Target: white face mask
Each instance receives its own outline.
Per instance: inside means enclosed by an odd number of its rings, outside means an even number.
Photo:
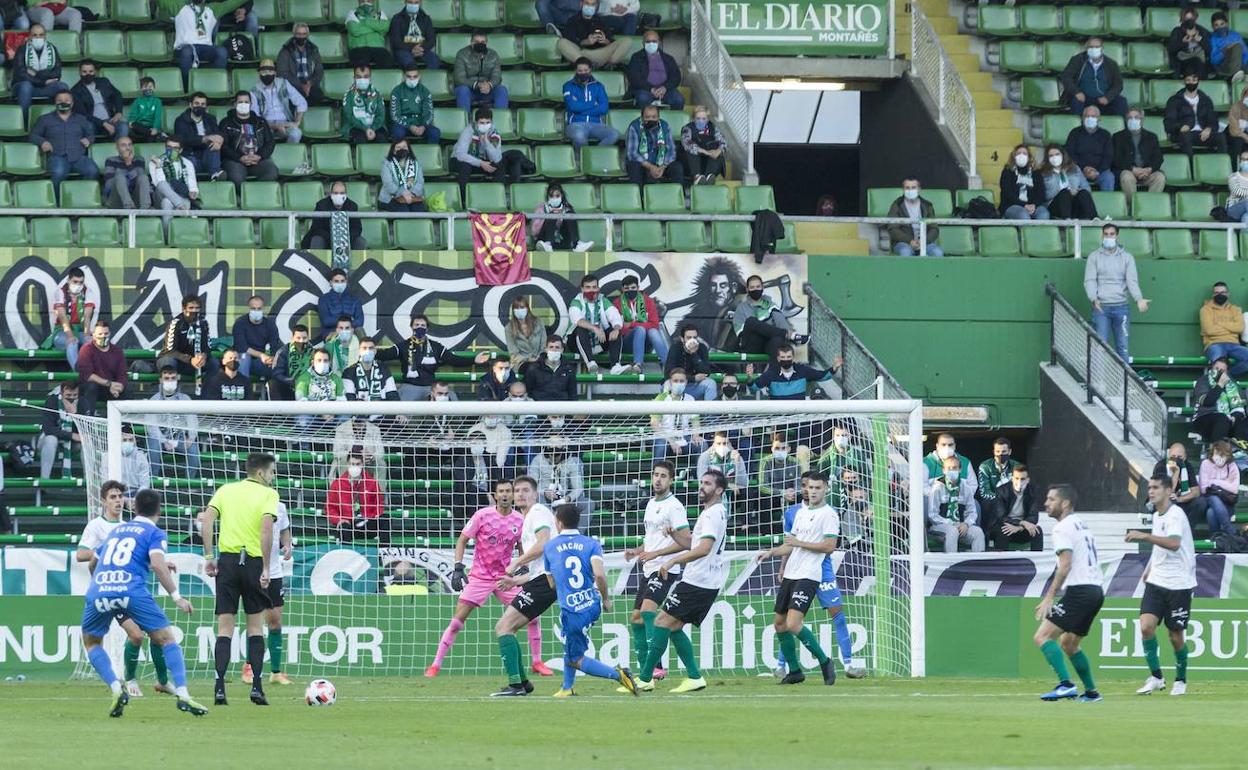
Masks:
[[[658,52],[659,46],[659,42],[646,42],[642,44],[646,53],[652,55]]]
[[[679,396],[684,394],[686,387],[686,382],[671,382],[671,390],[672,394]]]
[[[846,449],[849,445],[850,441],[848,436],[836,436],[834,439],[834,443],[837,448],[842,450]]]
[[[1220,468],[1224,467],[1226,464],[1226,458],[1216,455],[1211,458],[1214,465]]]
[[[788,450],[780,449],[774,449],[772,453],[774,459],[781,461],[786,460],[789,454]]]
[[[251,111],[251,107],[250,103],[238,102],[236,105],[236,110],[239,116],[245,118],[249,116]]]
[[[942,460],[952,457],[955,453],[955,448],[951,446],[943,445],[937,448],[937,457]]]
[[[347,197],[346,193],[332,193],[330,197],[332,203],[336,206],[341,206],[345,204]]]
[[[1090,116],[1083,119],[1083,124],[1087,130],[1094,130],[1098,127],[1099,123],[1099,118]]]
[[[725,445],[719,445],[715,447],[715,452],[719,457],[724,458],[728,456],[731,450],[729,446]],[[675,389],[675,384],[672,388]]]
[[[499,417],[484,417],[483,420],[483,425],[487,428],[496,428],[499,423]]]
[[[512,311],[516,319],[522,321],[526,319],[528,314],[528,309],[523,307],[519,308],[516,308]]]
[[[444,402],[449,400],[448,394],[434,394],[434,400],[438,402]]]
[[[337,332],[337,338],[340,343],[347,343],[351,340],[352,332],[349,330],[341,330]]]
[[[557,430],[562,428],[566,420],[562,417],[557,417],[550,420],[550,424],[551,428]]]
[[[903,191],[904,197],[908,200],[914,200],[918,199],[919,195],[919,190],[915,189],[908,189]]]
[[[36,51],[41,51],[44,49],[46,42],[45,38],[31,38],[30,42]]]
[[[563,201],[562,197],[558,196],[553,196],[548,199],[548,205],[553,208],[558,208],[562,206]]]
[[[951,483],[957,481],[960,475],[960,470],[945,470],[944,475],[946,480]]]
[[[178,381],[162,380],[161,385],[162,392],[166,395],[171,395],[177,391],[178,385]]]
[[[412,78],[410,79],[405,79],[405,84],[410,88],[416,88],[420,82],[420,78]]]
[[[478,133],[483,135],[487,134],[491,131],[492,127],[492,123],[477,123],[477,129]]]
[[[1048,160],[1050,165],[1055,168],[1059,168],[1063,165],[1063,161],[1062,156],[1058,155],[1052,155],[1054,156],[1049,156]]]
[[[1142,126],[1142,121],[1138,118],[1127,118],[1126,125],[1129,131],[1136,132],[1140,130]]]
[[[361,475],[363,468],[358,465],[349,465],[347,470],[350,477],[353,478],[357,478]]]
[[[563,352],[559,351],[547,350],[546,355],[547,361],[553,364],[558,363],[561,359]]]
[[[355,78],[355,85],[358,90],[365,91],[369,89],[371,84],[371,78]]]
[[[376,351],[371,349],[360,352],[360,362],[367,364],[371,364],[375,361]]]
[[[70,283],[68,287],[71,294],[76,295],[82,293],[85,285],[78,283]]]
[[[1102,241],[1102,247],[1108,250],[1114,250],[1117,246],[1117,238],[1113,237],[1104,237]]]
[[[250,309],[248,312],[249,320],[257,323],[263,320],[264,314],[262,310]]]
[[[1100,60],[1102,56],[1102,47],[1089,47],[1087,51],[1089,58],[1096,61]]]
[[[129,456],[133,454],[135,450],[136,444],[132,441],[123,441],[122,446],[122,454],[125,456]]]
[[[323,376],[329,373],[330,367],[329,362],[321,362],[313,365],[314,372],[319,375]]]
[[[1014,156],[1015,161],[1017,166],[1024,167],[1029,164],[1029,156],[1024,153],[1019,153]]]

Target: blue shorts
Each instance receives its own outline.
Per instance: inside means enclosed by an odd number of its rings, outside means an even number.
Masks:
[[[578,661],[585,656],[589,648],[588,630],[597,622],[601,614],[601,605],[596,605],[588,609],[580,612],[572,612],[565,609],[561,610],[560,622],[563,633],[565,658],[571,661]]]
[[[81,624],[83,633],[98,637],[105,637],[114,619],[119,623],[128,618],[132,620],[145,632],[150,633],[168,627],[170,623],[166,615],[150,594],[145,593],[136,595],[126,594],[111,596],[106,594],[86,597]]]
[[[842,607],[842,598],[841,593],[834,578],[832,581],[820,582],[818,588],[817,597],[820,604],[824,609],[830,609]]]

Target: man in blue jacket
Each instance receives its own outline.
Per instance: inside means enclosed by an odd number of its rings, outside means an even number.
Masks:
[[[1241,34],[1231,29],[1226,12],[1219,11],[1212,15],[1212,26],[1210,63],[1218,75],[1225,77],[1233,77],[1236,83],[1242,79],[1244,67],[1248,65],[1248,48]]]
[[[238,352],[241,358],[239,370],[244,377],[250,377],[253,373],[265,379],[272,378],[276,356],[283,346],[277,326],[273,319],[265,314],[265,298],[259,295],[254,295],[248,299],[248,312],[237,319],[232,328],[234,350]]]
[[[363,337],[365,320],[362,305],[358,299],[347,291],[348,280],[346,272],[340,268],[334,268],[330,273],[331,290],[320,298],[318,304],[318,313],[320,324],[318,341],[326,341],[336,334],[338,319],[345,314],[353,319],[353,327],[357,336]]]
[[[576,151],[594,139],[600,146],[616,144],[619,138],[618,131],[607,124],[608,98],[605,87],[593,77],[591,61],[582,57],[576,60],[574,78],[563,85],[563,93],[567,124],[567,135]]]

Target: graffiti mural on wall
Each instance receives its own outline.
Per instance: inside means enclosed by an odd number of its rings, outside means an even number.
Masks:
[[[558,256],[544,255],[550,263],[534,264],[530,282],[508,286],[477,286],[469,257],[448,252],[431,261],[404,261],[398,252],[395,260],[367,259],[352,269],[351,290],[364,306],[367,333],[397,339],[407,336],[413,313],[428,313],[436,337],[450,347],[470,343],[504,345],[507,312],[514,297],[528,295],[539,317],[561,332],[566,328],[567,307],[585,271],[596,273],[607,296],[615,294],[624,275],[639,275],[642,289],[658,301],[666,330],[673,333],[682,320],[697,321],[703,337],[717,344],[731,333],[730,311],[742,295],[748,275],[762,275],[769,294],[801,332],[808,325],[804,305],[797,304],[807,275],[805,256],[777,257],[758,267],[748,255],[661,254],[578,255],[557,266]],[[268,312],[286,338],[293,324],[315,318],[318,297],[329,291],[329,263],[309,251],[209,251],[216,258],[195,268],[166,251],[137,265],[136,252],[109,250],[102,255],[56,261],[35,252],[0,249],[0,265],[9,264],[0,277],[0,296],[4,303],[4,323],[0,325],[0,347],[31,348],[48,336],[51,300],[71,266],[83,269],[99,300],[98,317],[111,318],[114,340],[126,348],[156,348],[168,318],[179,312],[183,295],[198,294],[213,337],[227,335],[253,290],[269,298]]]

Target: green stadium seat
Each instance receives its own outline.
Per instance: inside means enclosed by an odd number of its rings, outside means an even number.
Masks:
[[[1227,244],[1229,240],[1232,245],[1231,259],[1238,259],[1239,255],[1234,238],[1228,238],[1228,230],[1201,230],[1199,233],[1197,254],[1199,258],[1211,260],[1227,260]]]
[[[640,191],[636,185],[629,183],[627,184],[604,184],[598,189],[601,195],[603,211],[610,213],[644,213]]]
[[[886,217],[891,205],[902,193],[900,188],[869,188],[867,199],[867,217]],[[746,213],[742,207],[738,205],[738,213]]]
[[[620,137],[619,141],[624,143],[630,124],[640,116],[637,110],[628,108],[617,108],[610,111],[607,116],[607,123],[618,132]],[[675,137],[679,136],[679,126],[673,126],[673,133]]]
[[[603,85],[611,102],[620,103],[633,100],[627,89],[627,83],[624,73],[620,71],[597,71],[595,76]],[[562,101],[561,90],[559,100]]]
[[[504,21],[507,27],[523,30],[541,30],[543,26],[536,12],[535,4],[529,0],[504,0]]]
[[[566,179],[578,177],[580,173],[577,168],[575,152],[570,144],[553,144],[551,145],[540,145],[535,148],[535,163],[538,174],[544,177],[554,179]]]
[[[365,181],[345,181],[348,197],[356,203],[361,211],[376,211],[376,197],[373,186],[369,183]],[[322,198],[326,193],[322,193]]]
[[[213,211],[233,210],[238,208],[238,203],[236,189],[233,183],[228,181],[205,181],[199,183],[199,199],[202,205],[203,209]]]
[[[150,77],[155,81],[157,94],[163,99],[182,98],[186,96],[186,91],[183,86],[181,72],[178,67],[144,67],[143,76]]]
[[[1156,254],[1154,249],[1152,236],[1149,230],[1140,228],[1124,228],[1119,230],[1119,239],[1121,246],[1137,258],[1142,259],[1148,259],[1155,258]],[[1098,246],[1101,236],[1098,228],[1087,228],[1093,230]]]
[[[320,200],[324,198],[324,187],[321,181],[304,180],[306,181],[288,182],[283,185],[283,197],[286,209],[292,211],[312,211]]]
[[[60,191],[61,197],[61,207],[68,209],[83,209],[102,208],[101,191],[101,186],[99,182],[94,180],[66,180],[61,183]]]
[[[1051,72],[1061,72],[1067,65],[1072,57],[1083,51],[1083,43],[1067,40],[1050,40],[1042,44],[1044,70]]]
[[[1173,6],[1159,7],[1149,7],[1145,12],[1145,28],[1150,38],[1167,39],[1173,28],[1178,25],[1179,17],[1178,9]]]
[[[684,253],[702,253],[710,251],[711,244],[707,236],[706,224],[700,221],[674,221],[667,223],[667,233],[668,247],[673,251]]]
[[[72,63],[80,61],[83,57],[81,36],[78,32],[74,32],[66,29],[48,29],[47,38],[57,49],[63,62]],[[66,77],[71,77],[76,83],[76,73],[64,73]]]
[[[578,213],[594,213],[602,211],[598,196],[598,186],[593,183],[564,183],[563,186],[566,197],[572,204]]]
[[[103,40],[98,43],[114,58],[101,60],[123,62],[127,59],[142,63],[164,64],[172,61],[174,57],[171,41],[163,29],[147,30],[132,30],[127,33],[124,41]],[[97,45],[96,36],[110,33],[106,30],[94,30],[87,33],[87,49],[93,49]],[[100,58],[93,50],[89,50],[87,55],[92,58]]]
[[[526,108],[519,110],[519,135],[525,139],[538,142],[559,141],[563,139],[565,127],[555,110],[547,108]]]
[[[537,90],[532,72],[525,70],[505,70],[502,74],[503,84],[507,87],[510,101],[518,103],[530,103],[540,101],[542,96]]]
[[[1133,219],[1144,221],[1173,221],[1174,213],[1172,206],[1171,196],[1167,193],[1136,192],[1131,201]]]
[[[258,55],[261,59],[268,58],[276,60],[281,49],[292,36],[290,31],[282,30],[280,31],[265,31],[260,33],[258,41]]]
[[[388,154],[390,145],[377,143],[354,145],[354,165],[359,174],[373,178],[380,178],[382,163]]]
[[[1186,155],[1178,153],[1168,153],[1163,156],[1162,170],[1166,176],[1167,187],[1192,187],[1198,185],[1192,173],[1191,163]]]
[[[450,171],[447,159],[449,150],[444,151],[442,147],[434,145],[417,144],[411,146],[411,151],[418,164],[421,166],[423,173],[426,178],[445,176],[449,175]]]
[[[959,225],[952,226],[941,226],[940,231],[940,244],[946,256],[975,256],[979,254],[976,247],[973,228],[969,226]]]
[[[169,61],[171,57],[167,48],[167,42],[164,46],[167,57],[163,60],[139,59],[135,56],[135,51],[127,48],[127,39],[126,34],[117,30],[97,29],[84,31],[82,40],[84,57],[102,63],[123,63],[133,59],[144,61]],[[157,31],[158,35],[163,38],[165,33]],[[152,45],[157,46],[156,42],[152,40]]]
[[[13,208],[13,196],[11,184],[10,180],[0,180],[0,208]]]
[[[559,38],[551,35],[529,34],[524,36],[523,45],[523,52],[524,60],[529,64],[536,67],[554,67],[567,66],[556,48]]]
[[[494,213],[495,212],[506,212],[510,210],[507,200],[505,184],[500,183],[475,182],[467,184],[465,192],[466,198],[465,202],[468,210]]]
[[[712,215],[724,215],[733,213],[730,197],[730,188],[725,185],[695,185],[690,188],[691,198],[691,204],[690,208],[693,213]]]
[[[212,241],[208,219],[198,218],[177,217],[171,221],[169,227],[168,244],[175,247],[196,248],[210,247]]]
[[[437,234],[434,221],[429,219],[399,219],[394,222],[395,247],[405,250],[435,250],[441,248],[443,243]]]
[[[470,223],[464,219],[455,219],[451,229],[453,233],[454,250],[466,250],[471,247],[472,239],[470,228]],[[442,230],[445,232],[445,225]],[[451,248],[448,243],[448,248]]]
[[[453,144],[467,125],[468,117],[464,111],[457,109],[440,109],[435,114],[434,124],[441,130],[443,142]],[[511,117],[511,110],[494,111],[495,127],[505,141],[512,141],[519,136],[508,136],[498,124]]]
[[[622,242],[621,246],[622,250],[638,252],[662,252],[668,249],[662,223],[658,221],[644,220],[628,220],[621,223]]]
[[[15,208],[24,209],[52,209],[58,207],[55,196],[52,181],[45,179],[16,182],[13,186]]]
[[[1062,258],[1071,256],[1071,251],[1066,245],[1062,228],[1058,227],[1037,226],[1021,227],[1021,236],[1022,252],[1029,257],[1038,258]],[[943,243],[945,228],[942,228],[941,233]]]
[[[740,214],[749,214],[756,210],[776,210],[773,187],[769,185],[742,185],[735,188],[735,211]]]
[[[1107,192],[1095,190],[1091,193],[1099,219],[1122,220],[1129,218],[1126,196],[1121,191],[1113,191]]]
[[[1211,193],[1203,192],[1186,191],[1176,193],[1174,197],[1175,210],[1179,221],[1188,222],[1208,222],[1214,220],[1210,213],[1217,204],[1215,196]]]
[[[1001,43],[999,53],[999,64],[1002,71],[1020,73],[1039,73],[1045,70],[1042,48],[1035,41],[1008,40]]]
[[[31,220],[32,241],[34,246],[51,247],[63,247],[72,246],[74,242],[70,219],[66,217],[38,217]]]
[[[190,71],[189,86],[190,92],[202,91],[209,100],[222,100],[232,98],[236,91],[230,81],[229,73],[225,70],[213,68],[197,68]]]
[[[326,69],[322,85],[322,89],[327,99],[336,102],[340,102],[344,94],[352,85],[354,76],[351,68],[334,68]],[[246,71],[239,70],[239,74],[246,74]]]
[[[589,252],[604,252],[606,249],[606,225],[605,220],[580,220],[578,224],[580,240],[592,242]]]
[[[1112,135],[1125,129],[1125,120],[1122,116],[1110,115],[1103,115],[1100,120],[1100,126]]]
[[[1058,80],[1052,77],[1024,77],[1021,81],[1021,102],[1024,109],[1042,110],[1058,108],[1061,104],[1060,97],[1060,84]]]
[[[25,139],[28,135],[21,107],[15,104],[0,105],[0,137],[17,138]]]
[[[298,168],[309,165],[308,146],[300,143],[277,142],[275,145],[270,159],[277,165],[280,176],[293,176]]]
[[[1123,80],[1123,87],[1121,93],[1128,105],[1143,105],[1146,91],[1144,80],[1130,78]]]
[[[156,217],[136,217],[135,222],[135,246],[140,248],[147,247],[161,247],[165,245],[165,240],[162,221]],[[129,241],[128,221],[122,228],[122,235],[123,243],[128,245]]]
[[[443,62],[453,63],[457,52],[470,45],[471,37],[470,33],[438,32],[435,49],[438,56]],[[498,41],[491,40],[490,45],[494,50],[499,51],[501,59],[502,54],[497,45]]]
[[[1150,36],[1144,25],[1143,17],[1138,6],[1106,6],[1104,10],[1104,25],[1101,29],[1111,31],[1114,36],[1121,38],[1144,38]]]
[[[562,88],[570,78],[568,71],[564,70],[542,72],[538,77],[542,96],[545,101],[563,104]]]
[[[328,31],[326,32],[312,32],[309,37],[310,41],[317,45],[322,55],[323,62],[328,65],[343,64],[348,61],[348,51],[343,36],[336,31]]]
[[[1162,44],[1150,42],[1131,42],[1127,48],[1126,65],[1123,71],[1134,73],[1150,75],[1165,74],[1170,72],[1168,53]]]
[[[328,176],[349,176],[354,175],[356,171],[353,161],[351,145],[337,143],[331,144],[312,145],[312,165],[317,174]]]
[[[116,247],[122,245],[120,225],[116,219],[101,217],[84,217],[78,219],[78,230],[77,245],[87,247]]]
[[[643,196],[646,213],[657,214],[684,214],[688,212],[685,205],[684,190],[681,184],[660,183],[644,185]]]
[[[248,211],[279,211],[283,210],[282,199],[282,188],[280,183],[275,181],[247,181],[242,184],[241,209]]]
[[[389,96],[397,86],[401,84],[403,80],[403,74],[401,70],[397,69],[374,69],[372,72],[372,83],[382,96],[384,100],[388,100]]]
[[[718,252],[733,253],[750,253],[752,244],[752,235],[750,223],[746,222],[720,221],[712,221],[712,241],[714,250]]]
[[[0,216],[0,241],[8,245],[30,245],[30,240],[26,220],[21,217],[10,217]]]
[[[512,211],[529,213],[534,211],[545,202],[547,183],[543,182],[524,182],[511,184],[509,191]]]
[[[951,193],[948,189],[934,188],[927,188],[922,190],[921,196],[932,204],[935,218],[949,218],[953,216],[953,198]]]
[[[996,197],[992,190],[988,189],[960,189],[955,191],[955,205],[960,208],[964,207],[972,200],[977,197],[983,197],[989,201],[996,205]]]
[[[523,47],[522,49],[523,35],[518,36],[503,32],[494,32],[491,37],[491,46],[496,49],[500,57],[500,65],[504,67],[515,67],[524,64]]]
[[[1225,187],[1232,170],[1231,164],[1228,156],[1219,153],[1211,154],[1196,154],[1193,158],[1193,173],[1197,182],[1204,185]]]
[[[1205,92],[1213,102],[1215,111],[1223,114],[1229,110],[1231,102],[1231,95],[1229,87],[1227,83],[1219,80],[1210,79],[1201,83],[1201,90]],[[1243,90],[1241,88],[1237,88],[1237,93]]]
[[[1056,144],[1064,146],[1070,131],[1080,126],[1081,117],[1069,114],[1050,114],[1043,117],[1043,144]]]
[[[83,0],[80,2],[76,2],[75,6],[81,8],[86,8],[96,15],[96,21],[86,23],[102,23],[111,19],[111,13],[109,9],[107,0]]]
[[[1018,257],[1023,256],[1020,245],[1019,237],[1017,228],[1010,226],[990,226],[979,228],[978,235],[981,255],[987,257]]]
[[[153,22],[149,0],[112,0],[112,16],[113,20],[127,26],[148,26]]]
[[[366,241],[367,249],[393,249],[393,241],[390,230],[390,222],[385,219],[366,219],[362,221],[362,234]]]
[[[440,193],[445,196],[447,206],[450,211],[464,211],[460,188],[457,182],[426,182],[425,189],[427,198],[431,197]]]
[[[265,218],[259,220],[260,228],[260,243],[262,248],[279,249],[285,249],[289,247],[289,227],[288,220],[275,218]],[[297,235],[296,246],[299,239]]]
[[[423,0],[421,4],[422,10],[431,17],[436,29],[451,29],[462,26],[462,18],[454,0]],[[396,14],[401,7],[396,6]]]
[[[606,146],[588,145],[581,148],[581,170],[587,176],[597,178],[623,178],[626,173],[621,161],[620,150],[614,146]]]
[[[1160,110],[1164,108],[1169,98],[1179,91],[1183,90],[1183,81],[1174,79],[1155,79],[1149,81],[1145,101],[1146,108],[1152,110]]]
[[[345,19],[348,14],[355,10],[358,4],[356,0],[329,0],[329,19],[332,24],[343,25]]]
[[[108,78],[126,100],[135,99],[139,94],[139,71],[136,67],[124,66],[110,66],[100,69],[99,76]],[[162,98],[167,98],[165,94],[161,94]]]
[[[286,19],[281,12],[279,5],[279,0],[253,0],[253,12],[257,15],[259,23],[263,26],[268,26],[276,24],[285,23]]]
[[[1027,5],[1021,7],[1020,20],[1021,27],[1026,34],[1035,37],[1049,37],[1059,35],[1063,30],[1063,23],[1061,10],[1055,6],[1049,5]]]
[[[1104,34],[1105,26],[1101,8],[1093,6],[1068,6],[1062,10],[1063,16],[1063,26],[1066,33],[1079,38],[1085,38]],[[1137,12],[1137,24],[1139,20]]]
[[[495,0],[461,0],[461,8],[464,27],[491,29],[503,26],[504,20],[500,10],[500,3]]]
[[[494,111],[494,128],[505,142],[516,142],[521,138],[516,126],[515,112],[509,109]],[[442,114],[451,113],[464,116],[466,126],[467,115],[457,110],[445,110]],[[457,138],[459,134],[456,134],[452,139]],[[463,126],[460,126],[461,131]]]
[[[214,221],[214,243],[217,248],[254,248],[256,244],[256,237],[253,220],[245,218],[219,218]]]
[[[1158,258],[1171,260],[1180,259],[1194,259],[1196,255],[1193,245],[1192,231],[1181,229],[1157,229],[1152,232],[1155,253]]]
[[[326,6],[323,0],[286,0],[285,4],[286,14],[286,19],[290,21],[302,21],[313,27],[323,25],[331,21],[326,12]],[[342,19],[333,19],[334,22],[341,23]]]
[[[795,227],[792,223],[785,223],[784,228],[785,236],[775,244],[775,254],[794,254],[800,251],[797,241]]]
[[[980,5],[978,11],[977,33],[989,37],[1016,37],[1024,34],[1019,19],[1018,9],[1012,6],[998,5]]]
[[[1143,120],[1143,128],[1153,133],[1157,136],[1162,148],[1168,149],[1174,146],[1164,129],[1164,118],[1159,115],[1146,115]]]
[[[305,139],[315,139],[319,140],[336,139],[340,136],[340,113],[338,109],[329,107],[310,107],[305,114],[302,124]]]
[[[1103,40],[1103,54],[1114,61],[1120,63],[1125,60],[1126,52],[1125,43],[1111,40]]]
[[[652,28],[661,31],[670,31],[688,27],[689,25],[686,20],[689,13],[688,4],[681,2],[675,3],[675,7],[666,0],[641,0],[640,7],[641,12],[653,14],[659,17],[660,22]]]
[[[41,150],[33,144],[23,141],[21,142],[7,142],[2,145],[3,169],[6,174],[14,176],[36,176],[45,174],[44,163]]]

